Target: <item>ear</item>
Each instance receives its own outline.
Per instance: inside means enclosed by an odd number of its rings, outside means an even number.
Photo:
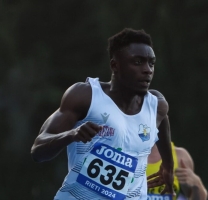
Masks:
[[[116,60],[114,59],[116,58],[112,58],[110,61],[110,67],[113,74],[116,74],[118,70],[118,64]]]

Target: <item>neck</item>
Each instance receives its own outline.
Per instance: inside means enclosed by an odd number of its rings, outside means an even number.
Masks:
[[[139,95],[127,88],[116,80],[113,74],[112,76],[110,86],[109,94],[108,94],[122,111],[125,113],[130,115],[138,113],[141,109],[144,97],[144,95]]]

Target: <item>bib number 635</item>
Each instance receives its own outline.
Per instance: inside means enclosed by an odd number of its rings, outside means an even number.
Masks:
[[[103,166],[103,161],[97,158],[93,160],[92,160],[87,169],[87,173],[89,177],[94,178],[98,177],[99,175],[100,182],[104,185],[108,185],[112,183],[112,187],[116,190],[122,190],[125,185],[126,181],[125,177],[126,179],[130,173],[121,169],[120,170],[117,175],[118,176],[114,177],[115,174],[118,169],[114,166],[113,165],[109,165]],[[103,169],[108,172],[107,173],[106,175],[100,174],[101,169]]]

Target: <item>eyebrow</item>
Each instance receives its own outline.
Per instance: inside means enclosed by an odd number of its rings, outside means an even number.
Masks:
[[[146,56],[136,55],[130,56],[133,58],[138,58],[147,59],[156,60],[156,59],[155,55],[154,57]]]

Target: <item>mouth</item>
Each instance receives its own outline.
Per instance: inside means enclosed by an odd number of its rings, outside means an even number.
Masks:
[[[145,80],[139,81],[141,86],[145,87],[149,87],[151,81],[148,79],[149,80]]]

